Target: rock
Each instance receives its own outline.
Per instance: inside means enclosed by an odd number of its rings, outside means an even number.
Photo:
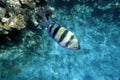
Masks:
[[[48,6],[47,8],[45,4],[44,6],[42,5],[46,3],[46,0],[1,0],[0,3],[0,25],[1,29],[0,34],[4,34],[4,31],[1,30],[6,30],[9,34],[9,31],[12,31],[14,29],[20,30],[24,28],[26,28],[26,24],[30,22],[27,21],[31,21],[36,27],[36,23],[37,24],[39,23],[36,17],[36,14],[34,10],[35,8],[41,5],[46,8],[47,14],[51,14],[49,16],[51,15],[53,10],[52,9],[54,8],[49,7],[51,8],[50,10]]]

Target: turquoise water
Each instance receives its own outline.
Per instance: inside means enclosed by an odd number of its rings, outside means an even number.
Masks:
[[[80,42],[81,50],[71,50],[63,48],[56,43],[47,33],[46,29],[43,29],[39,31],[32,31],[34,32],[28,35],[33,35],[33,37],[37,38],[38,42],[36,43],[32,42],[34,38],[28,37],[27,38],[25,42],[20,44],[16,47],[17,46],[12,46],[12,51],[11,49],[10,47],[8,51],[4,51],[3,52],[10,54],[12,54],[6,57],[4,57],[4,56],[0,59],[2,68],[1,67],[1,71],[0,80],[119,80],[120,78],[120,27],[114,19],[113,17],[108,17],[111,15],[107,13],[103,14],[100,14],[94,13],[94,9],[90,7],[83,5],[77,4],[73,6],[68,10],[67,8],[57,8],[56,11],[56,17],[54,18],[56,22],[65,26],[70,30],[75,33],[75,34],[78,38]],[[11,51],[12,52],[9,52],[10,49]],[[4,61],[4,63],[1,62]]]

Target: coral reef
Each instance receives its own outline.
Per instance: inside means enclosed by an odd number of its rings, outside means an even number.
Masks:
[[[48,35],[45,29],[46,28],[38,29],[36,27],[40,28],[38,21],[41,17],[38,17],[37,10],[39,5],[45,8],[45,14],[51,16],[52,12],[51,11],[50,6],[45,6],[46,4],[45,0],[0,0],[0,37],[0,43],[5,40],[1,37],[5,36],[9,40],[9,44],[5,46],[0,44],[0,80],[119,80],[120,78],[120,41],[120,27],[115,23],[120,23],[119,11],[118,8],[113,2],[118,2],[117,6],[120,0],[114,0],[116,1],[110,0],[105,1],[97,0],[49,0],[47,4],[54,6],[56,9],[56,16],[54,19],[61,24],[65,25],[66,27],[75,32],[81,42],[81,50],[79,51],[68,50],[61,47],[56,44]],[[112,17],[116,14],[116,18]],[[12,23],[13,20],[17,23]],[[10,26],[5,27],[9,24]],[[17,41],[15,39],[16,37]],[[49,12],[50,9],[50,14]]]
[[[43,35],[42,35],[44,31],[39,29],[37,29],[37,27],[39,28],[40,26],[38,17],[35,11],[39,6],[44,7],[46,11],[45,14],[49,14],[50,17],[53,13],[51,12],[54,11],[50,7],[45,4],[47,3],[46,0],[0,0],[0,80],[2,80],[5,78],[7,78],[18,74],[21,72],[21,68],[20,68],[24,63],[25,57],[28,61],[29,60],[28,57],[32,57],[29,55],[33,55],[29,52],[34,52],[32,53],[39,56],[42,55],[44,56],[46,54],[40,54],[35,53],[36,49],[41,50],[39,49],[43,49],[42,53],[48,53],[48,51],[46,50],[44,50],[44,48],[42,44],[47,40],[45,36]],[[50,42],[49,43],[50,45]],[[22,60],[24,61],[21,61]],[[8,70],[9,69],[11,70]]]
[[[77,4],[79,4],[85,6],[91,7],[93,10],[93,14],[92,12],[94,18],[95,16],[101,18],[102,17],[106,18],[104,20],[107,22],[111,21],[117,24],[118,25],[120,25],[120,21],[119,23],[120,19],[120,13],[119,15],[120,11],[119,8],[120,10],[120,1],[118,0],[109,0],[105,1],[97,0],[61,0],[63,1],[59,0],[52,0],[50,1],[51,5],[52,5],[59,9],[60,8],[64,8],[62,9],[67,8],[68,11],[69,9],[69,13],[70,12],[73,6]]]
[[[45,0],[34,0],[36,1],[30,0],[3,0],[1,1],[0,2],[0,34],[9,34],[9,31],[12,31],[14,29],[20,30],[26,27],[27,22],[31,20],[32,22],[33,20],[33,24],[36,20],[34,10],[36,7],[40,6],[40,5],[44,7],[46,2]],[[37,22],[35,23],[38,24]],[[47,8],[48,10],[48,7]]]
[[[0,25],[1,29],[0,34],[5,34],[4,31],[8,32],[6,33],[9,34],[9,31],[12,31],[12,29],[16,29],[19,30],[25,28],[26,24],[25,15],[25,13],[20,14],[22,13],[20,12],[23,12],[23,9],[20,8],[20,5],[17,0],[15,4],[13,1],[8,0],[6,1],[6,5],[3,9],[2,5],[0,8],[1,10],[0,11],[2,14],[0,16]]]

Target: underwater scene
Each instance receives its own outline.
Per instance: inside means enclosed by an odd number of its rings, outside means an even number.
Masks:
[[[63,0],[0,0],[0,80],[120,80],[120,0]]]

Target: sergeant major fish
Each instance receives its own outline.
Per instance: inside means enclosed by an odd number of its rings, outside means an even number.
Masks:
[[[42,21],[40,21],[42,25],[43,26],[47,27],[48,32],[53,39],[61,46],[66,48],[71,49],[79,50],[80,48],[79,42],[77,38],[72,32],[68,30],[64,27],[60,25],[55,22],[49,17],[46,17],[45,15],[43,16],[42,17]]]

